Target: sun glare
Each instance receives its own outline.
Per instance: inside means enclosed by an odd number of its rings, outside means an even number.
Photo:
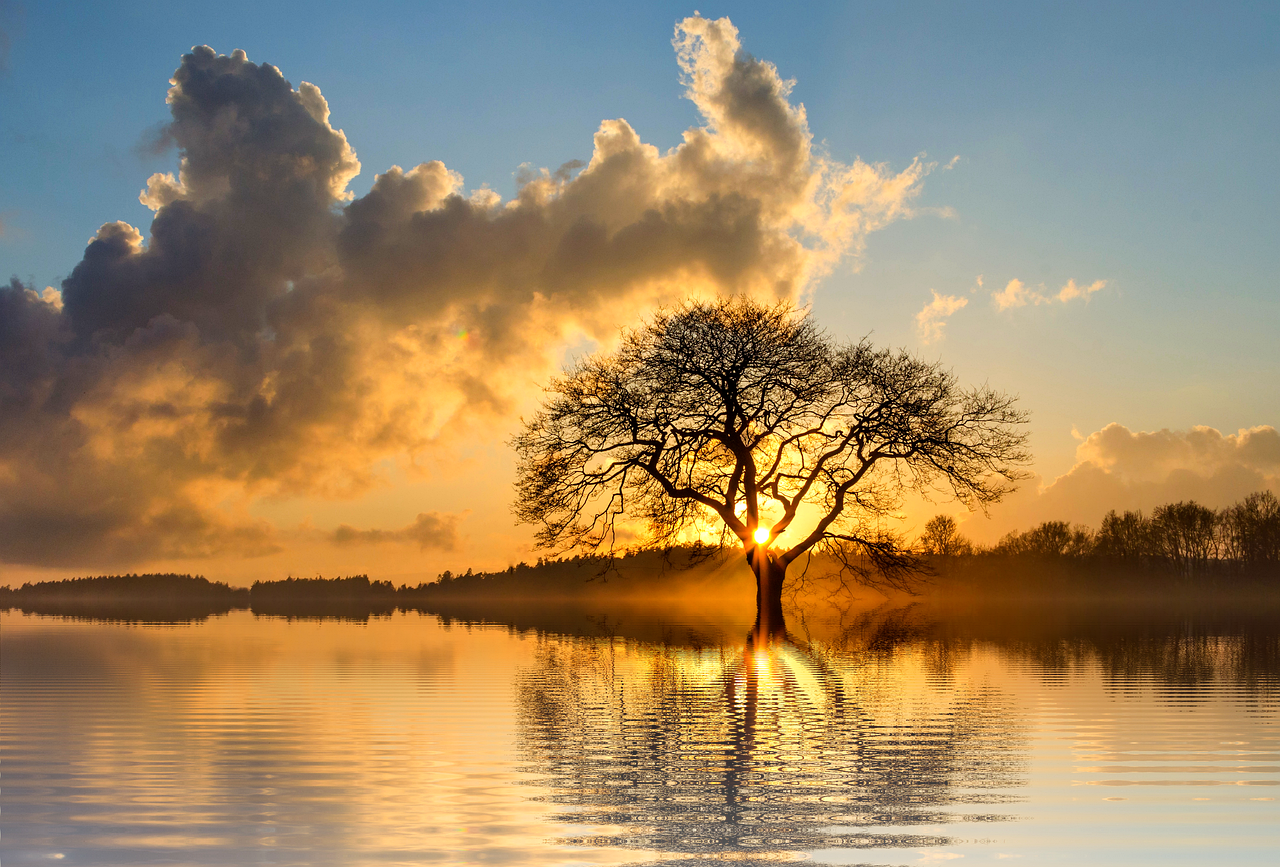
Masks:
[[[769,539],[770,533],[770,529],[761,525],[754,531],[754,537],[757,543],[762,544],[766,543]]]

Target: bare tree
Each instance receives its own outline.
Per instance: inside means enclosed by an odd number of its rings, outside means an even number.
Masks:
[[[1219,557],[1218,517],[1214,511],[1193,501],[1158,506],[1151,515],[1151,532],[1155,550],[1164,557],[1183,580],[1188,580],[1203,572],[1209,563]]]
[[[1088,528],[1082,525],[1072,526],[1063,521],[1046,521],[1033,529],[1020,533],[1014,531],[1007,534],[998,542],[994,550],[998,554],[1039,557],[1085,556],[1093,551],[1094,536]]]
[[[973,550],[972,543],[960,533],[958,524],[952,516],[939,514],[930,519],[925,525],[924,530],[917,541],[917,546],[923,554],[937,556],[954,556],[971,554]]]
[[[1139,562],[1155,553],[1150,520],[1144,516],[1141,510],[1125,511],[1122,515],[1111,509],[1103,518],[1100,528],[1095,537],[1094,554],[1126,562],[1132,565]]]
[[[1251,567],[1274,566],[1280,562],[1280,500],[1270,491],[1263,490],[1249,495],[1241,502],[1225,510],[1219,519],[1223,529],[1223,539],[1226,556],[1244,566]]]
[[[885,526],[907,490],[941,490],[974,507],[996,502],[1022,475],[1016,467],[1026,462],[1024,416],[1011,397],[986,387],[962,389],[950,371],[904,352],[836,342],[819,329],[808,314],[785,302],[769,305],[743,298],[687,303],[623,334],[619,349],[583,359],[549,385],[543,407],[511,442],[520,457],[514,511],[520,521],[539,525],[538,544],[553,549],[613,550],[638,520],[649,543],[668,545],[716,534],[722,543],[740,544],[757,578],[758,632],[768,637],[783,628],[781,598],[788,567],[803,554],[830,550],[862,580],[900,584],[914,563],[911,553]]]

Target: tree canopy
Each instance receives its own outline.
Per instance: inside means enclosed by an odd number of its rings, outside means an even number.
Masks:
[[[974,507],[994,502],[1011,489],[1026,461],[1024,416],[1011,397],[985,386],[962,388],[950,370],[902,351],[837,341],[821,331],[810,314],[785,302],[770,304],[739,297],[712,301],[691,301],[623,334],[618,349],[582,359],[549,385],[543,405],[512,442],[519,458],[515,513],[521,521],[538,525],[538,544],[555,549],[611,550],[637,531],[651,544],[673,544],[714,534],[720,541],[740,543],[760,580],[780,586],[789,564],[814,549],[834,551],[853,569],[859,557],[892,577],[910,553],[886,527],[885,518],[895,512],[908,490],[941,490]]]

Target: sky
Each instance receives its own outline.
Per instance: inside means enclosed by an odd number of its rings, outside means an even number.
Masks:
[[[808,4],[802,13],[781,5],[313,3],[94,6],[0,0],[0,271],[0,296],[0,583],[123,570],[193,572],[237,584],[292,575],[360,573],[412,584],[445,570],[492,569],[539,556],[510,514],[515,462],[507,443],[553,373],[657,307],[688,296],[745,292],[806,302],[832,337],[903,347],[1017,396],[1030,416],[1034,476],[987,517],[946,501],[906,503],[905,530],[944,510],[981,542],[1052,517],[1096,525],[1104,512],[1194,498],[1216,507],[1280,483],[1279,175],[1273,166],[1280,134],[1280,9],[1273,4]]]

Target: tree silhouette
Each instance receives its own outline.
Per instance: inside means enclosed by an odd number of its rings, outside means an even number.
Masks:
[[[901,585],[915,561],[908,548],[885,527],[907,490],[945,490],[973,507],[996,502],[1022,474],[1015,468],[1028,459],[1020,426],[1026,419],[1011,397],[986,387],[961,389],[951,371],[899,351],[836,342],[819,329],[810,315],[785,302],[770,305],[743,298],[689,302],[623,334],[617,351],[586,357],[550,384],[544,404],[512,442],[519,458],[514,511],[520,521],[539,525],[538,544],[552,549],[614,550],[639,521],[648,542],[661,545],[717,534],[720,541],[740,544],[757,579],[758,634],[769,637],[783,630],[781,599],[788,566],[811,550],[833,551],[858,579]]]
[[[1261,491],[1249,495],[1241,502],[1224,511],[1221,520],[1224,532],[1224,545],[1228,556],[1240,564],[1253,567],[1273,566],[1280,561],[1280,500],[1270,491]]]
[[[922,553],[935,556],[955,556],[973,553],[973,546],[959,531],[958,523],[950,516],[940,514],[926,522],[923,532],[916,543]]]
[[[1151,522],[1152,537],[1156,551],[1168,561],[1183,579],[1188,579],[1205,570],[1209,562],[1217,559],[1219,551],[1219,539],[1217,533],[1218,518],[1214,511],[1193,501],[1158,506],[1152,513]]]

